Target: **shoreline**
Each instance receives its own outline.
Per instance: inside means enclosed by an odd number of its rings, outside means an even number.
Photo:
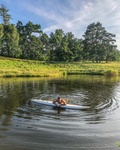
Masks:
[[[111,62],[107,63],[103,62],[101,63],[83,62],[67,62],[69,63],[61,62],[48,62],[42,61],[28,60],[18,59],[14,58],[0,57],[0,76],[1,78],[10,77],[57,77],[71,75],[99,75],[112,76],[116,76],[120,75],[120,63],[118,62]]]

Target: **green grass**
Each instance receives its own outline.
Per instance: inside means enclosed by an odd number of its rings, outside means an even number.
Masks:
[[[120,74],[120,63],[118,62],[113,62],[107,63],[103,62],[103,63],[81,62],[66,63],[62,62],[53,62],[35,61],[29,60],[15,59],[4,57],[0,57],[0,77],[53,77],[60,77],[61,75],[78,74],[85,74],[96,75],[115,76]]]
[[[119,148],[120,146],[120,145],[117,141],[116,144]]]

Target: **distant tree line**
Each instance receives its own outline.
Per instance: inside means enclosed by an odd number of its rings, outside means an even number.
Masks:
[[[115,35],[111,33],[107,32],[100,22],[94,23],[88,25],[87,29],[82,39],[75,38],[72,32],[64,33],[65,32],[61,29],[56,29],[54,33],[52,31],[49,36],[41,30],[41,26],[38,24],[34,24],[30,21],[25,25],[20,21],[18,21],[16,25],[10,23],[11,16],[8,12],[10,11],[3,5],[1,5],[0,11],[0,15],[3,20],[1,24],[0,25],[0,55],[9,57],[27,59],[35,60],[54,61],[62,61],[66,62],[75,61],[89,61],[89,60],[94,62],[107,61],[105,62],[120,60],[120,53],[115,44]]]

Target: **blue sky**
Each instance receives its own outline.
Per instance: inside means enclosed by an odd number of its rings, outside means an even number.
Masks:
[[[0,0],[0,4],[4,4],[7,8],[12,17],[11,23],[17,24],[18,20],[22,21],[23,24],[25,24],[29,21],[33,22],[35,24],[40,24],[42,29],[45,33],[49,34],[57,29],[63,29],[64,32],[71,32],[78,38],[82,38],[82,36],[85,32],[87,28],[88,25],[94,22],[101,22],[103,26],[107,31],[116,35],[116,43],[118,47],[119,51],[120,49],[120,0]],[[2,21],[0,17],[0,22]]]

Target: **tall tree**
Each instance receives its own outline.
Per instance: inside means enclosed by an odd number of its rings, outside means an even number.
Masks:
[[[19,44],[22,51],[22,53],[21,58],[30,59],[42,59],[43,55],[42,50],[42,43],[39,38],[39,36],[41,33],[41,26],[37,24],[33,24],[33,23],[29,21],[26,25],[23,25],[21,21],[18,21],[18,22],[16,26],[17,29],[20,37]],[[37,34],[39,35],[36,35]]]
[[[10,25],[4,25],[4,34],[2,38],[2,44],[1,55],[11,57],[19,57],[21,53],[21,51],[20,51],[18,43],[19,39],[19,35],[15,26],[11,24],[12,25],[8,24]]]
[[[73,58],[72,56],[73,60],[74,61],[79,61],[83,60],[83,41],[84,40],[75,38],[74,41],[74,45],[72,50],[73,54]]]
[[[0,40],[2,38],[3,34],[3,26],[4,25],[0,24]]]
[[[11,16],[8,12],[10,11],[2,4],[1,5],[0,12],[0,16],[1,16],[3,20],[3,24],[6,25],[8,25],[10,22]]]
[[[50,36],[50,41],[51,47],[50,54],[50,58],[51,60],[60,61],[60,52],[61,54],[60,50],[62,39],[64,35],[64,31],[62,29],[58,29],[54,32],[56,33],[51,33]]]
[[[68,53],[69,57],[69,61],[75,61],[82,60],[82,58],[83,56],[82,57],[83,53],[82,55],[83,51],[82,53],[83,49],[82,39],[78,39],[74,37],[74,35],[70,32],[69,31],[66,35],[68,39],[68,49],[69,49]]]
[[[75,38],[73,34],[71,33],[73,32],[68,32],[68,34],[67,32],[63,38],[62,43],[63,52],[62,50],[63,58],[63,60],[66,61],[75,61],[82,60],[82,57],[83,53],[82,55],[83,47],[82,40],[80,39]]]
[[[4,29],[2,24],[0,24],[0,50],[1,52],[2,42],[2,38],[4,34],[3,31]]]
[[[115,35],[107,32],[100,22],[96,22],[98,23],[93,23],[88,26],[84,36],[85,40],[84,38],[84,50],[85,56],[86,58],[84,59],[87,59],[98,62],[99,61],[104,59],[107,63],[108,57],[108,53],[109,53],[113,52],[111,51],[114,46],[115,48],[114,42],[115,44]]]
[[[73,32],[69,32],[65,34],[62,29],[58,29],[54,32],[56,33],[51,33],[50,38],[51,50],[50,57],[51,55],[50,59],[56,61],[66,61],[66,62],[70,61],[74,61],[81,60],[82,58],[83,45],[81,40],[74,37],[75,36],[71,33]]]
[[[42,43],[42,50],[44,55],[42,56],[44,56],[44,60],[49,60],[50,58],[50,44],[48,35],[46,33],[42,33],[39,38],[40,38],[40,40]]]

